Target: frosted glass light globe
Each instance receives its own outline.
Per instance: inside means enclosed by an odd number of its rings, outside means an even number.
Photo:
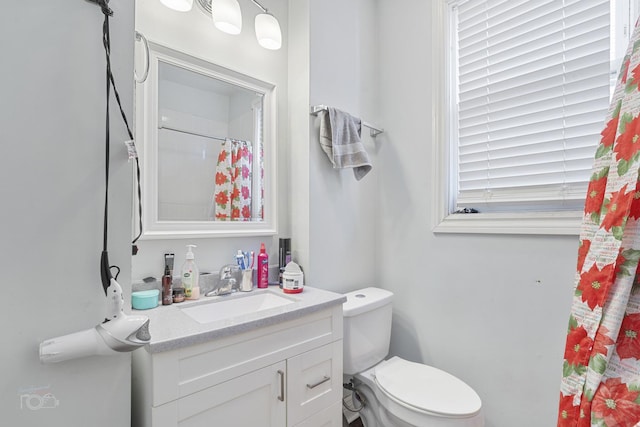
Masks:
[[[228,34],[236,35],[240,33],[242,29],[242,18],[240,6],[237,0],[212,0],[211,8],[212,10],[212,17],[215,27]]]
[[[278,20],[272,15],[265,13],[256,15],[255,22],[255,27],[256,37],[259,44],[266,49],[277,50],[281,48],[282,42],[282,36],[280,26]]]

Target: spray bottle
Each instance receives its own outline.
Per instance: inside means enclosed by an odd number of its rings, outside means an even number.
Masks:
[[[194,260],[194,254],[191,249],[197,247],[195,245],[186,245],[188,249],[185,257],[185,261],[182,267],[181,277],[186,299],[191,299],[196,300],[200,298],[199,277],[199,272]]]
[[[257,288],[268,288],[268,255],[266,251],[264,243],[261,243],[260,251],[258,257],[258,265],[257,270],[258,275]]]

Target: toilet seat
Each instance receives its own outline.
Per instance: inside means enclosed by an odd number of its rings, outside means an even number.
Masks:
[[[463,381],[448,373],[434,367],[407,361],[398,357],[394,357],[382,362],[374,368],[374,379],[380,391],[384,393],[387,397],[405,408],[415,411],[448,418],[466,418],[471,417],[479,413],[481,409],[481,400],[475,391]]]

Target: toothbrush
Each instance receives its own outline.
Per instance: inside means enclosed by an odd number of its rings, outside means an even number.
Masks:
[[[245,269],[250,269],[250,256],[249,252],[243,252],[243,258]]]
[[[236,257],[236,262],[242,271],[243,270],[246,268],[245,263],[245,259],[244,255],[241,250],[238,250]]]
[[[250,265],[250,269],[253,270],[255,259],[255,255],[254,251],[250,251],[251,262]]]

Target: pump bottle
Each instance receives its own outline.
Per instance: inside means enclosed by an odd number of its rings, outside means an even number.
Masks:
[[[199,299],[200,295],[199,280],[199,271],[194,259],[194,254],[191,249],[197,247],[195,245],[186,245],[188,250],[185,256],[185,261],[182,267],[181,276],[186,299],[192,299],[194,300]]]

